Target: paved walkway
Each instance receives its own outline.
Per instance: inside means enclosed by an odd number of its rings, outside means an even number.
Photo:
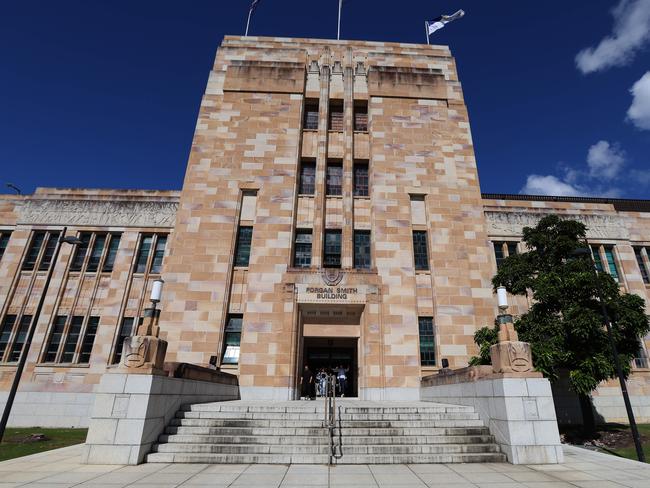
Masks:
[[[565,447],[566,463],[562,465],[546,465],[516,466],[498,463],[472,464],[362,465],[343,465],[330,468],[318,465],[215,465],[193,464],[145,464],[137,466],[83,465],[79,463],[81,446],[74,446],[0,463],[0,488],[24,486],[41,487],[98,487],[112,488],[133,487],[146,488],[207,487],[294,487],[319,488],[323,487],[354,488],[378,487],[405,488],[469,488],[473,487],[486,488],[608,488],[650,488],[650,466],[627,460],[574,447]]]

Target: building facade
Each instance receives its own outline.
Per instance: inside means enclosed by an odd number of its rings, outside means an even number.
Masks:
[[[3,196],[0,200],[0,385],[7,390],[50,265],[56,267],[22,380],[13,424],[33,425],[36,416],[53,425],[84,425],[100,375],[120,361],[121,345],[142,316],[152,281],[163,276],[166,283],[160,320],[161,336],[169,342],[167,360],[214,366],[238,376],[242,399],[287,399],[299,397],[299,376],[305,363],[313,368],[343,366],[349,373],[348,395],[365,399],[410,400],[419,398],[420,378],[436,371],[445,357],[453,369],[464,366],[476,350],[472,337],[476,329],[491,324],[497,311],[490,281],[501,259],[521,250],[521,228],[552,212],[586,223],[598,267],[616,277],[624,290],[650,298],[650,201],[640,201],[481,194],[467,112],[453,57],[447,47],[354,41],[240,37],[228,36],[219,48],[202,102],[183,187],[181,192],[39,189],[30,196]],[[650,419],[650,382],[645,337],[629,385],[640,417]],[[604,384],[593,396],[599,413],[609,420],[625,417],[617,385]],[[55,238],[65,225],[85,243],[73,249],[64,247],[56,264],[51,262]],[[571,421],[574,402],[569,396],[557,402]],[[526,299],[513,299],[514,314],[526,311]]]

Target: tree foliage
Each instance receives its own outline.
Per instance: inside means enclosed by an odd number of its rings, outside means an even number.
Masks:
[[[522,235],[528,252],[509,256],[503,261],[492,281],[494,287],[503,286],[513,295],[528,295],[532,303],[528,311],[514,322],[520,340],[531,344],[535,368],[552,381],[556,379],[561,371],[568,371],[571,389],[580,395],[587,395],[603,381],[617,376],[604,323],[600,299],[604,302],[612,323],[613,335],[625,374],[629,374],[631,362],[638,352],[640,338],[647,334],[650,327],[643,299],[635,294],[621,293],[618,283],[607,273],[594,274],[590,255],[576,256],[575,249],[586,248],[586,228],[582,223],[552,215],[542,218],[535,228],[525,227]],[[484,327],[476,332],[475,340],[480,349],[479,356],[472,358],[470,364],[490,364],[489,346],[497,342],[497,328]]]

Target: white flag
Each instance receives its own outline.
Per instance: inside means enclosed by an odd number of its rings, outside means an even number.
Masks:
[[[437,18],[430,22],[427,22],[428,31],[428,35],[432,34],[436,31],[443,28],[447,24],[455,20],[462,18],[466,13],[461,9],[451,15],[443,15]]]

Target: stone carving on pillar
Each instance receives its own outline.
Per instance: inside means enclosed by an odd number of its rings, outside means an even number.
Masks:
[[[500,314],[497,318],[499,324],[498,341],[500,342],[490,347],[490,352],[493,371],[497,373],[525,373],[533,370],[532,355],[531,347],[529,343],[519,341],[517,332],[515,330],[511,315],[507,314]]]
[[[158,323],[160,310],[153,308],[147,308],[145,311],[145,320],[139,325],[135,335],[125,339],[123,346],[121,367],[127,369],[128,373],[143,374],[152,374],[167,375],[163,368],[167,346],[167,342],[159,338],[159,328]]]

